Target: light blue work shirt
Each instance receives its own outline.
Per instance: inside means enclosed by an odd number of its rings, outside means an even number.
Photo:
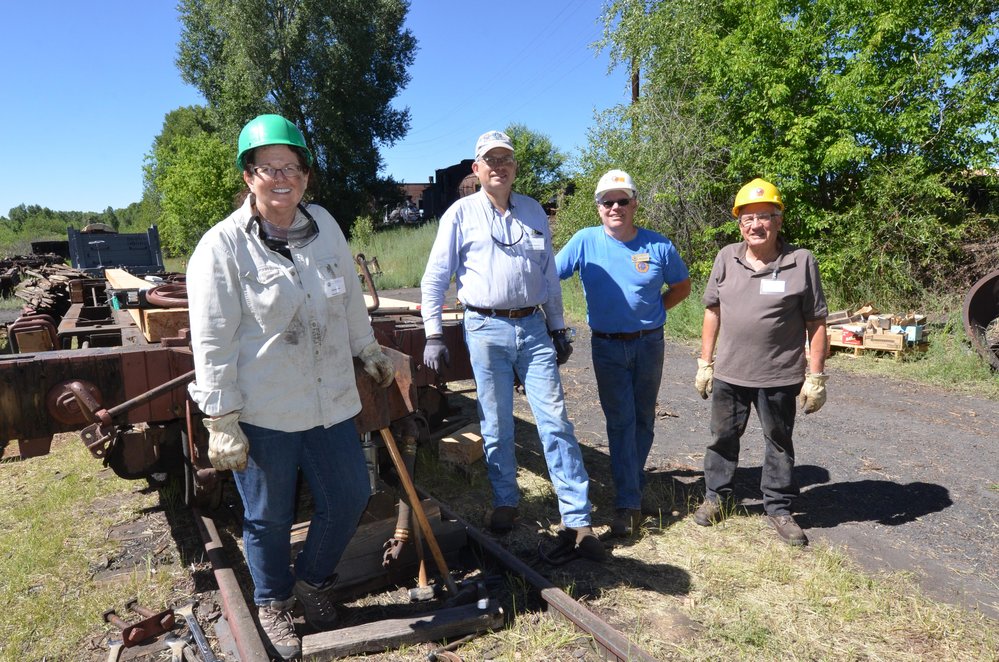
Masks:
[[[528,196],[512,193],[508,210],[502,213],[494,207],[483,190],[455,202],[442,216],[421,284],[422,298],[421,309],[427,336],[442,333],[441,311],[452,276],[456,281],[458,299],[466,305],[482,308],[514,309],[540,305],[545,313],[548,330],[564,329],[562,295],[556,268],[547,216],[540,204]]]

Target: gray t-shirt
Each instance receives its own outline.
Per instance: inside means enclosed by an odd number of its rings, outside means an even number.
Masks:
[[[745,242],[730,244],[717,253],[702,301],[706,307],[720,306],[720,326],[714,369],[715,378],[734,385],[756,387],[787,386],[803,382],[806,368],[805,344],[806,334],[805,322],[826,318],[828,311],[820,281],[817,263],[810,251],[792,246],[779,239],[781,252],[774,262],[757,271],[750,266],[745,257],[747,247]]]

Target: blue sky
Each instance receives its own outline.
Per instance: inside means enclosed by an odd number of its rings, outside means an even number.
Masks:
[[[5,3],[0,55],[5,64],[0,115],[4,155],[0,162],[0,217],[21,203],[59,210],[90,211],[124,207],[142,197],[142,165],[166,113],[178,107],[205,103],[199,92],[182,81],[174,62],[181,28],[174,2],[159,0],[36,0],[28,3]],[[589,46],[600,37],[600,0],[509,0],[493,7],[454,0],[412,0],[407,26],[418,39],[419,50],[410,72],[412,80],[394,103],[412,110],[409,135],[384,153],[385,173],[407,182],[425,181],[438,169],[472,156],[475,139],[481,132],[516,122],[549,136],[557,147],[572,155],[584,143],[595,112],[628,100],[628,77],[619,71],[608,76],[608,57]]]

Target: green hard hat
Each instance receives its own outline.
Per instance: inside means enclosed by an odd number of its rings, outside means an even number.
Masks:
[[[307,156],[307,166],[311,167],[313,160],[312,154],[305,144],[304,136],[295,125],[280,115],[272,114],[267,114],[258,116],[246,124],[241,131],[238,140],[238,153],[236,161],[238,167],[242,170],[245,166],[244,157],[247,151],[263,146],[282,144],[302,148]]]

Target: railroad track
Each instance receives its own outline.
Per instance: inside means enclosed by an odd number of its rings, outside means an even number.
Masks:
[[[481,554],[510,574],[521,577],[544,602],[546,607],[570,623],[578,630],[591,638],[604,659],[613,662],[655,662],[655,658],[638,646],[596,614],[570,596],[482,531],[457,516],[449,506],[420,490],[422,498],[431,500],[439,507],[442,515],[464,527],[471,545],[475,546]],[[239,662],[269,662],[270,658],[260,637],[250,607],[245,601],[231,560],[227,557],[214,520],[195,507],[193,515],[219,588],[221,606]]]

